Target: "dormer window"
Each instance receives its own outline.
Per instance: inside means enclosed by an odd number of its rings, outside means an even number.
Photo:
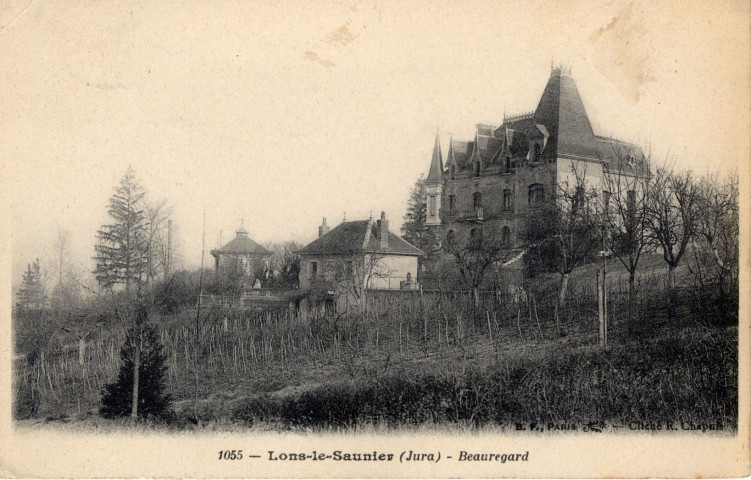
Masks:
[[[480,176],[481,168],[480,162],[479,160],[475,162],[475,176]]]
[[[511,163],[510,158],[508,155],[505,159],[505,173],[510,173],[511,169]]]
[[[450,180],[454,180],[455,178],[455,165],[452,164],[450,167],[449,172],[449,178]]]
[[[541,152],[540,145],[539,143],[535,143],[534,148],[534,156],[533,160],[534,162],[538,162],[540,160],[540,156]]]

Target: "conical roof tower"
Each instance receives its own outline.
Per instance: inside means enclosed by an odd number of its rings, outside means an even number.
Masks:
[[[443,165],[439,134],[437,130],[432,158],[428,175],[425,181],[427,183],[443,183]]]

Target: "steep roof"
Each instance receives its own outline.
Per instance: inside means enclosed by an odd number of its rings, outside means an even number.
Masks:
[[[344,222],[310,243],[298,252],[302,255],[311,254],[324,254],[335,255],[376,252],[380,253],[418,256],[425,255],[422,251],[390,231],[388,233],[388,248],[380,249],[380,233],[376,222],[365,220]],[[365,245],[366,234],[370,226],[370,234]]]
[[[454,140],[452,139],[450,143],[450,159],[457,165],[457,169],[461,169],[466,163],[466,161],[469,155],[469,150],[471,146],[471,142],[465,142]]]
[[[271,252],[248,237],[248,232],[242,225],[236,232],[237,237],[218,249],[212,250],[211,253],[214,257],[222,253],[245,254],[270,255],[273,252]]]
[[[534,115],[534,122],[546,126],[550,136],[542,154],[570,154],[579,156],[598,157],[598,150],[594,140],[594,133],[578,90],[569,70],[562,68],[553,70],[547,84]]]
[[[436,134],[435,143],[429,171],[427,178],[425,180],[426,183],[442,183],[443,164],[441,152],[439,135],[437,131]]]

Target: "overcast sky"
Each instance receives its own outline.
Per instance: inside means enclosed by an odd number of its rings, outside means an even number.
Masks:
[[[130,163],[152,198],[163,198],[173,205],[182,256],[187,266],[198,266],[201,255],[201,216],[205,205],[207,250],[231,239],[242,218],[256,241],[312,241],[323,216],[333,227],[343,219],[363,219],[384,209],[397,231],[412,184],[427,170],[437,127],[445,153],[449,136],[471,140],[476,122],[500,124],[504,115],[534,110],[549,76],[551,60],[570,66],[596,133],[651,145],[657,155],[675,154],[679,168],[727,170],[749,158],[749,2],[676,2],[672,5],[610,1],[593,8],[589,1],[449,2],[319,2],[91,2],[8,1],[0,10],[0,157],[3,205],[9,205],[14,284],[25,265],[36,257],[49,258],[57,229],[69,230],[74,249],[70,258],[89,268],[97,228],[106,221],[107,201]]]

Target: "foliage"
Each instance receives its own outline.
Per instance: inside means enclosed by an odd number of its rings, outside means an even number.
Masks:
[[[636,421],[661,421],[665,426],[669,422],[681,430],[681,421],[719,426],[727,433],[737,428],[737,349],[731,335],[723,335],[721,331],[711,331],[703,335],[660,338],[645,343],[636,357],[629,347],[620,347],[606,353],[590,349],[574,353],[560,350],[534,358],[514,359],[488,366],[475,366],[449,373],[388,376],[372,381],[326,384],[298,396],[274,397],[266,395],[250,399],[236,408],[233,417],[246,423],[271,422],[303,428],[354,428],[365,425],[403,426],[430,423],[446,424],[457,423],[470,426],[499,425],[508,428],[519,422],[540,424],[544,430],[556,430],[549,425],[565,425],[577,432],[596,421],[596,429]]]
[[[180,312],[182,309],[195,305],[199,292],[199,282],[200,268],[194,271],[180,270],[173,273],[167,281],[158,282],[153,285],[153,293],[156,298],[155,304],[159,306],[163,314],[172,314]]]
[[[171,396],[165,392],[166,357],[158,337],[157,329],[154,325],[147,324],[142,326],[142,343],[139,370],[138,397],[138,416],[143,419],[150,416],[159,417],[168,415]],[[124,417],[131,414],[134,370],[133,348],[128,340],[121,349],[120,356],[121,365],[115,382],[106,385],[102,391],[102,396],[100,414],[106,418]]]
[[[428,259],[432,259],[438,252],[439,248],[439,242],[434,230],[427,226],[427,210],[425,182],[424,178],[421,176],[415,183],[411,190],[401,230],[402,237],[407,241],[427,254]]]
[[[135,173],[130,166],[110,200],[108,210],[112,223],[102,226],[97,235],[98,242],[95,247],[96,253],[96,268],[94,272],[101,285],[108,288],[118,284],[124,284],[129,291],[132,282],[140,282],[145,280],[147,272],[148,236],[148,218],[142,204],[145,193],[143,188],[135,177]]]
[[[21,285],[17,294],[17,307],[21,310],[37,310],[43,308],[45,303],[44,284],[43,286],[41,269],[39,259],[37,259],[32,263],[27,265],[27,268],[23,275]]]
[[[273,252],[270,263],[271,274],[267,285],[272,288],[276,288],[295,289],[299,287],[300,261],[300,255],[297,253],[303,246],[295,242],[291,241],[290,242],[274,243],[266,247]]]

